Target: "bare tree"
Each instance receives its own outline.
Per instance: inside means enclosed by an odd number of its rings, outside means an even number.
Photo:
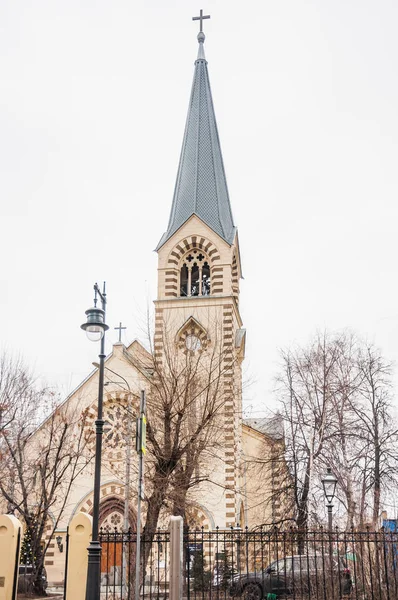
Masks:
[[[379,518],[382,486],[391,485],[396,485],[397,481],[398,451],[397,452],[398,427],[392,414],[391,397],[391,377],[392,365],[386,361],[378,350],[372,344],[359,349],[356,359],[356,364],[360,378],[357,401],[352,402],[352,408],[358,420],[358,435],[363,446],[367,450],[366,461],[362,460],[362,466],[366,479],[365,491],[370,491],[372,495],[372,524],[375,528]]]
[[[371,510],[371,523],[376,527],[380,512],[382,487],[397,483],[398,454],[396,450],[398,429],[391,407],[391,366],[374,346],[362,342],[353,333],[345,332],[337,335],[320,334],[309,347],[283,353],[283,372],[279,379],[280,400],[285,420],[286,442],[286,457],[289,468],[289,477],[286,481],[286,488],[293,489],[294,507],[298,527],[307,525],[312,504],[316,508],[321,500],[320,478],[326,466],[331,466],[338,479],[338,500],[346,510],[346,522],[347,526],[362,525],[369,519],[368,509]],[[315,520],[319,519],[319,510],[314,509]]]
[[[341,354],[336,375],[340,381],[334,397],[334,417],[332,425],[334,433],[325,449],[323,460],[324,464],[332,464],[338,479],[339,491],[339,499],[347,510],[347,525],[351,527],[357,525],[361,528],[370,521],[373,527],[377,526],[380,513],[381,492],[383,487],[396,485],[397,481],[396,473],[398,456],[396,449],[398,431],[391,404],[391,364],[386,361],[374,345],[361,342],[357,337],[347,334],[342,340]]]
[[[338,480],[339,499],[346,512],[346,527],[353,527],[358,511],[359,500],[358,494],[360,475],[357,465],[358,458],[362,449],[358,436],[357,421],[353,407],[359,383],[361,379],[356,366],[356,358],[358,350],[358,341],[356,336],[348,331],[338,335],[338,343],[339,353],[334,367],[334,371],[336,383],[332,397],[333,415],[329,425],[331,434],[320,458],[317,474],[319,479],[328,466],[333,466],[333,471]]]
[[[318,335],[309,348],[299,348],[294,351],[282,352],[283,370],[279,380],[280,405],[285,422],[286,440],[286,448],[285,455],[289,470],[289,476],[286,481],[286,488],[291,490],[298,528],[305,528],[308,522],[309,505],[315,466],[331,433],[330,426],[333,416],[333,405],[332,400],[336,385],[334,370],[339,354],[338,340],[330,340],[327,334]]]
[[[91,455],[86,452],[86,442],[84,434],[85,415],[70,408],[57,407],[54,394],[47,389],[35,385],[28,372],[20,373],[19,362],[15,378],[24,382],[23,392],[18,395],[18,402],[15,406],[12,422],[0,432],[2,451],[2,458],[0,466],[0,492],[12,511],[23,520],[30,536],[34,591],[38,594],[45,595],[42,576],[45,556],[53,533],[57,527],[66,505],[73,482],[91,459]],[[37,426],[49,412],[50,416]]]
[[[211,476],[211,466],[214,461],[213,455],[223,433],[220,421],[224,407],[224,397],[222,387],[222,373],[233,365],[229,360],[227,364],[216,338],[208,346],[204,340],[200,350],[195,348],[190,350],[185,346],[176,347],[175,341],[165,328],[163,335],[161,357],[152,352],[150,366],[132,360],[133,364],[143,373],[147,381],[148,403],[150,407],[147,416],[147,431],[148,451],[146,463],[146,481],[150,482],[146,487],[146,518],[143,533],[146,540],[154,539],[162,508],[167,504],[175,514],[185,516],[188,492],[192,488]]]
[[[34,385],[34,377],[24,363],[21,357],[14,357],[6,352],[3,352],[0,356],[0,431],[6,431],[15,419],[19,407],[21,403],[31,391]]]

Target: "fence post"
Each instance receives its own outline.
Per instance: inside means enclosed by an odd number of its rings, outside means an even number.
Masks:
[[[68,543],[67,562],[66,568],[67,578],[65,590],[65,600],[85,600],[88,562],[88,553],[87,549],[92,537],[92,517],[82,512],[78,512],[72,519],[69,525],[68,531],[69,535]]]
[[[170,572],[170,600],[181,600],[182,596],[183,564],[183,518],[180,516],[177,517],[173,516],[170,519],[170,564],[169,568]]]
[[[0,515],[0,600],[15,600],[17,592],[18,576],[22,527],[21,523],[14,515]]]

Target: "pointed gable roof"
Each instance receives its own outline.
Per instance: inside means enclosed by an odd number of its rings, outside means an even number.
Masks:
[[[172,205],[168,227],[155,250],[158,250],[191,216],[195,214],[224,240],[231,245],[234,239],[235,231],[229,197],[212,97],[207,66],[203,45],[205,37],[202,31],[198,36],[199,48],[198,57],[195,63],[195,70],[189,107]]]

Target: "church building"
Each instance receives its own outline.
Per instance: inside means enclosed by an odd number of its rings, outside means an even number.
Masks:
[[[100,527],[106,530],[125,527],[126,482],[129,481],[128,524],[132,529],[136,526],[138,456],[135,451],[135,416],[138,410],[140,390],[146,390],[148,427],[155,431],[154,416],[157,410],[153,394],[156,371],[161,370],[166,379],[174,370],[179,373],[174,385],[180,385],[185,372],[194,365],[199,377],[209,377],[209,386],[198,391],[198,400],[189,404],[190,416],[181,435],[194,431],[203,415],[205,391],[212,387],[213,432],[206,438],[202,429],[203,453],[195,465],[185,499],[186,516],[189,526],[208,529],[268,525],[279,520],[281,507],[274,492],[278,489],[278,469],[272,460],[283,442],[283,430],[278,420],[242,419],[242,363],[244,359],[246,334],[239,309],[242,262],[237,229],[233,219],[204,48],[205,37],[201,22],[191,95],[168,225],[156,248],[158,256],[158,287],[155,302],[155,323],[150,348],[136,340],[126,347],[119,340],[105,360],[104,427],[101,480]],[[64,405],[85,415],[84,426],[87,430],[87,451],[94,453],[94,424],[97,409],[98,373],[97,367],[66,400]],[[54,535],[64,538],[71,518],[79,511],[91,513],[93,506],[94,465],[92,460],[74,482],[68,502]],[[45,564],[50,582],[61,582],[64,575],[64,556],[55,549],[47,556]],[[148,450],[145,459],[145,491],[142,503],[142,520],[145,525],[147,506],[146,497],[152,490],[151,446],[148,438]],[[167,497],[162,507],[159,527],[167,527],[169,517],[173,512],[173,504]],[[190,386],[189,395],[195,396],[195,378],[190,376],[185,386]]]

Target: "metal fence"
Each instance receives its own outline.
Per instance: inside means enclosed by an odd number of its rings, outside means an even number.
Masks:
[[[245,600],[274,600],[280,598],[330,600],[349,598],[355,600],[398,600],[398,534],[385,531],[340,531],[336,529],[331,533],[323,530],[309,531],[269,529],[261,528],[255,531],[234,528],[229,530],[209,530],[183,531],[183,597],[194,600],[225,600],[230,597]],[[136,533],[130,532],[115,532],[101,532],[102,557],[101,562],[101,584],[102,600],[134,600],[136,543]],[[141,568],[140,595],[142,599],[158,600],[169,598],[169,532],[159,530],[152,541],[141,539]]]

